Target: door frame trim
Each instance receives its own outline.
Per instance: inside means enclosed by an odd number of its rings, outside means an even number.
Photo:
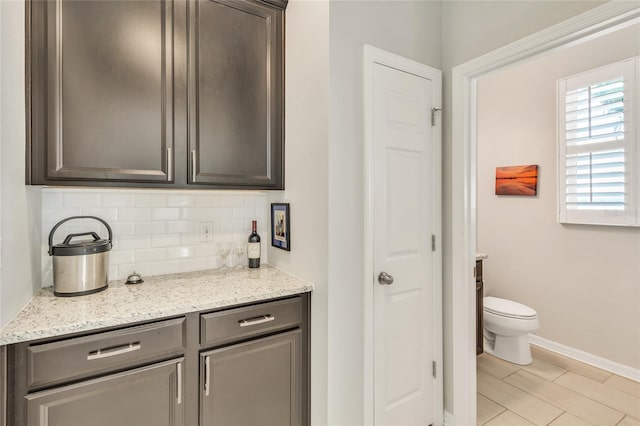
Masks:
[[[374,319],[373,313],[374,297],[372,284],[374,280],[373,261],[373,237],[374,233],[373,218],[373,139],[372,135],[373,121],[373,71],[376,63],[431,80],[433,85],[432,96],[432,104],[434,108],[442,108],[442,71],[370,45],[364,45],[363,57],[364,84],[363,91],[364,114],[363,118],[364,132],[364,188],[363,211],[364,299],[364,424],[374,424],[374,361],[373,357],[374,345],[373,337]],[[443,401],[443,368],[442,283],[442,232],[441,217],[442,205],[441,201],[432,210],[432,228],[437,242],[436,249],[433,253],[433,278],[434,285],[432,314],[434,343],[433,358],[437,364],[437,372],[434,384],[434,406],[435,424],[442,424],[444,408]],[[432,161],[432,187],[434,200],[442,200],[441,156],[442,128],[439,114],[431,129],[434,146]]]
[[[451,122],[452,160],[451,164],[452,176],[450,261],[451,273],[452,303],[450,307],[452,324],[452,352],[451,357],[453,377],[447,380],[453,387],[453,401],[454,413],[446,413],[447,424],[454,425],[476,424],[476,382],[475,319],[475,291],[473,269],[475,265],[477,208],[476,201],[477,138],[476,130],[477,118],[477,79],[492,72],[601,35],[614,29],[631,23],[640,19],[640,5],[635,2],[620,1],[607,3],[455,67],[452,70],[452,101]]]

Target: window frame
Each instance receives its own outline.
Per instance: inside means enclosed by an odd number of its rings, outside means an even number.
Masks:
[[[557,219],[559,223],[570,224],[604,225],[640,227],[640,140],[638,128],[640,121],[640,55],[611,64],[557,80],[556,88],[557,98],[557,208]],[[624,139],[620,141],[590,144],[567,147],[566,132],[566,93],[577,88],[596,84],[619,76],[621,71],[624,78]],[[567,182],[566,167],[567,155],[603,151],[617,145],[625,150],[625,192],[624,209],[567,209]]]

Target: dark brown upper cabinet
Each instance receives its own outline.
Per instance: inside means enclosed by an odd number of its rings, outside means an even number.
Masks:
[[[113,1],[109,0],[33,0],[27,3],[27,49],[28,184],[43,185],[132,186],[136,187],[283,189],[284,43],[283,25],[286,2],[251,0],[199,0],[194,1],[148,0]]]
[[[190,155],[189,183],[204,183],[282,187],[283,89],[283,70],[281,42],[283,38],[282,11],[267,5],[245,0],[196,1],[189,11],[189,88],[190,134],[188,147]]]

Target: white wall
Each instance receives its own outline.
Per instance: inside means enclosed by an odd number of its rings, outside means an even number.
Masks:
[[[485,295],[502,297],[524,303],[537,310],[541,325],[535,335],[635,368],[640,368],[640,229],[627,227],[564,225],[557,223],[556,120],[556,79],[571,75],[640,54],[640,26],[636,25],[624,30],[482,78],[478,83],[478,250],[490,254],[484,268]],[[537,197],[499,197],[494,195],[495,166],[538,164],[540,178]]]
[[[0,169],[1,199],[1,246],[2,260],[0,296],[0,326],[5,324],[26,304],[40,284],[40,198],[39,189],[25,186],[25,139],[24,42],[24,1],[1,1],[0,5],[1,13],[0,31],[1,103],[0,137],[1,165]]]
[[[328,425],[364,425],[363,364],[364,353],[363,304],[363,183],[363,44],[369,44],[441,69],[441,6],[440,2],[412,1],[332,1],[331,5],[330,68],[329,201],[329,365],[329,382]]]
[[[599,5],[604,2],[578,1],[444,1],[442,7],[442,55],[444,96],[443,101],[443,264],[444,331],[445,410],[455,416],[455,409],[453,405],[452,364],[452,315],[452,286],[461,284],[451,282],[452,259],[450,242],[453,236],[450,221],[452,209],[452,176],[456,171],[451,168],[452,159],[451,142],[451,68],[574,16]]]
[[[313,283],[311,329],[312,344],[311,363],[311,412],[313,425],[327,425],[327,324],[328,282],[327,274],[328,238],[328,171],[329,23],[329,1],[316,1],[294,0],[289,2],[286,13],[285,152],[285,191],[270,194],[271,202],[290,202],[291,224],[291,252],[271,247],[268,232],[263,240],[269,247],[269,257],[270,263],[290,273]]]

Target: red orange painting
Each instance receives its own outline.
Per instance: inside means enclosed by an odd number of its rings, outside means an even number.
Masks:
[[[495,191],[496,195],[510,195],[535,196],[537,193],[538,165],[524,165],[522,166],[496,167],[496,178]]]

